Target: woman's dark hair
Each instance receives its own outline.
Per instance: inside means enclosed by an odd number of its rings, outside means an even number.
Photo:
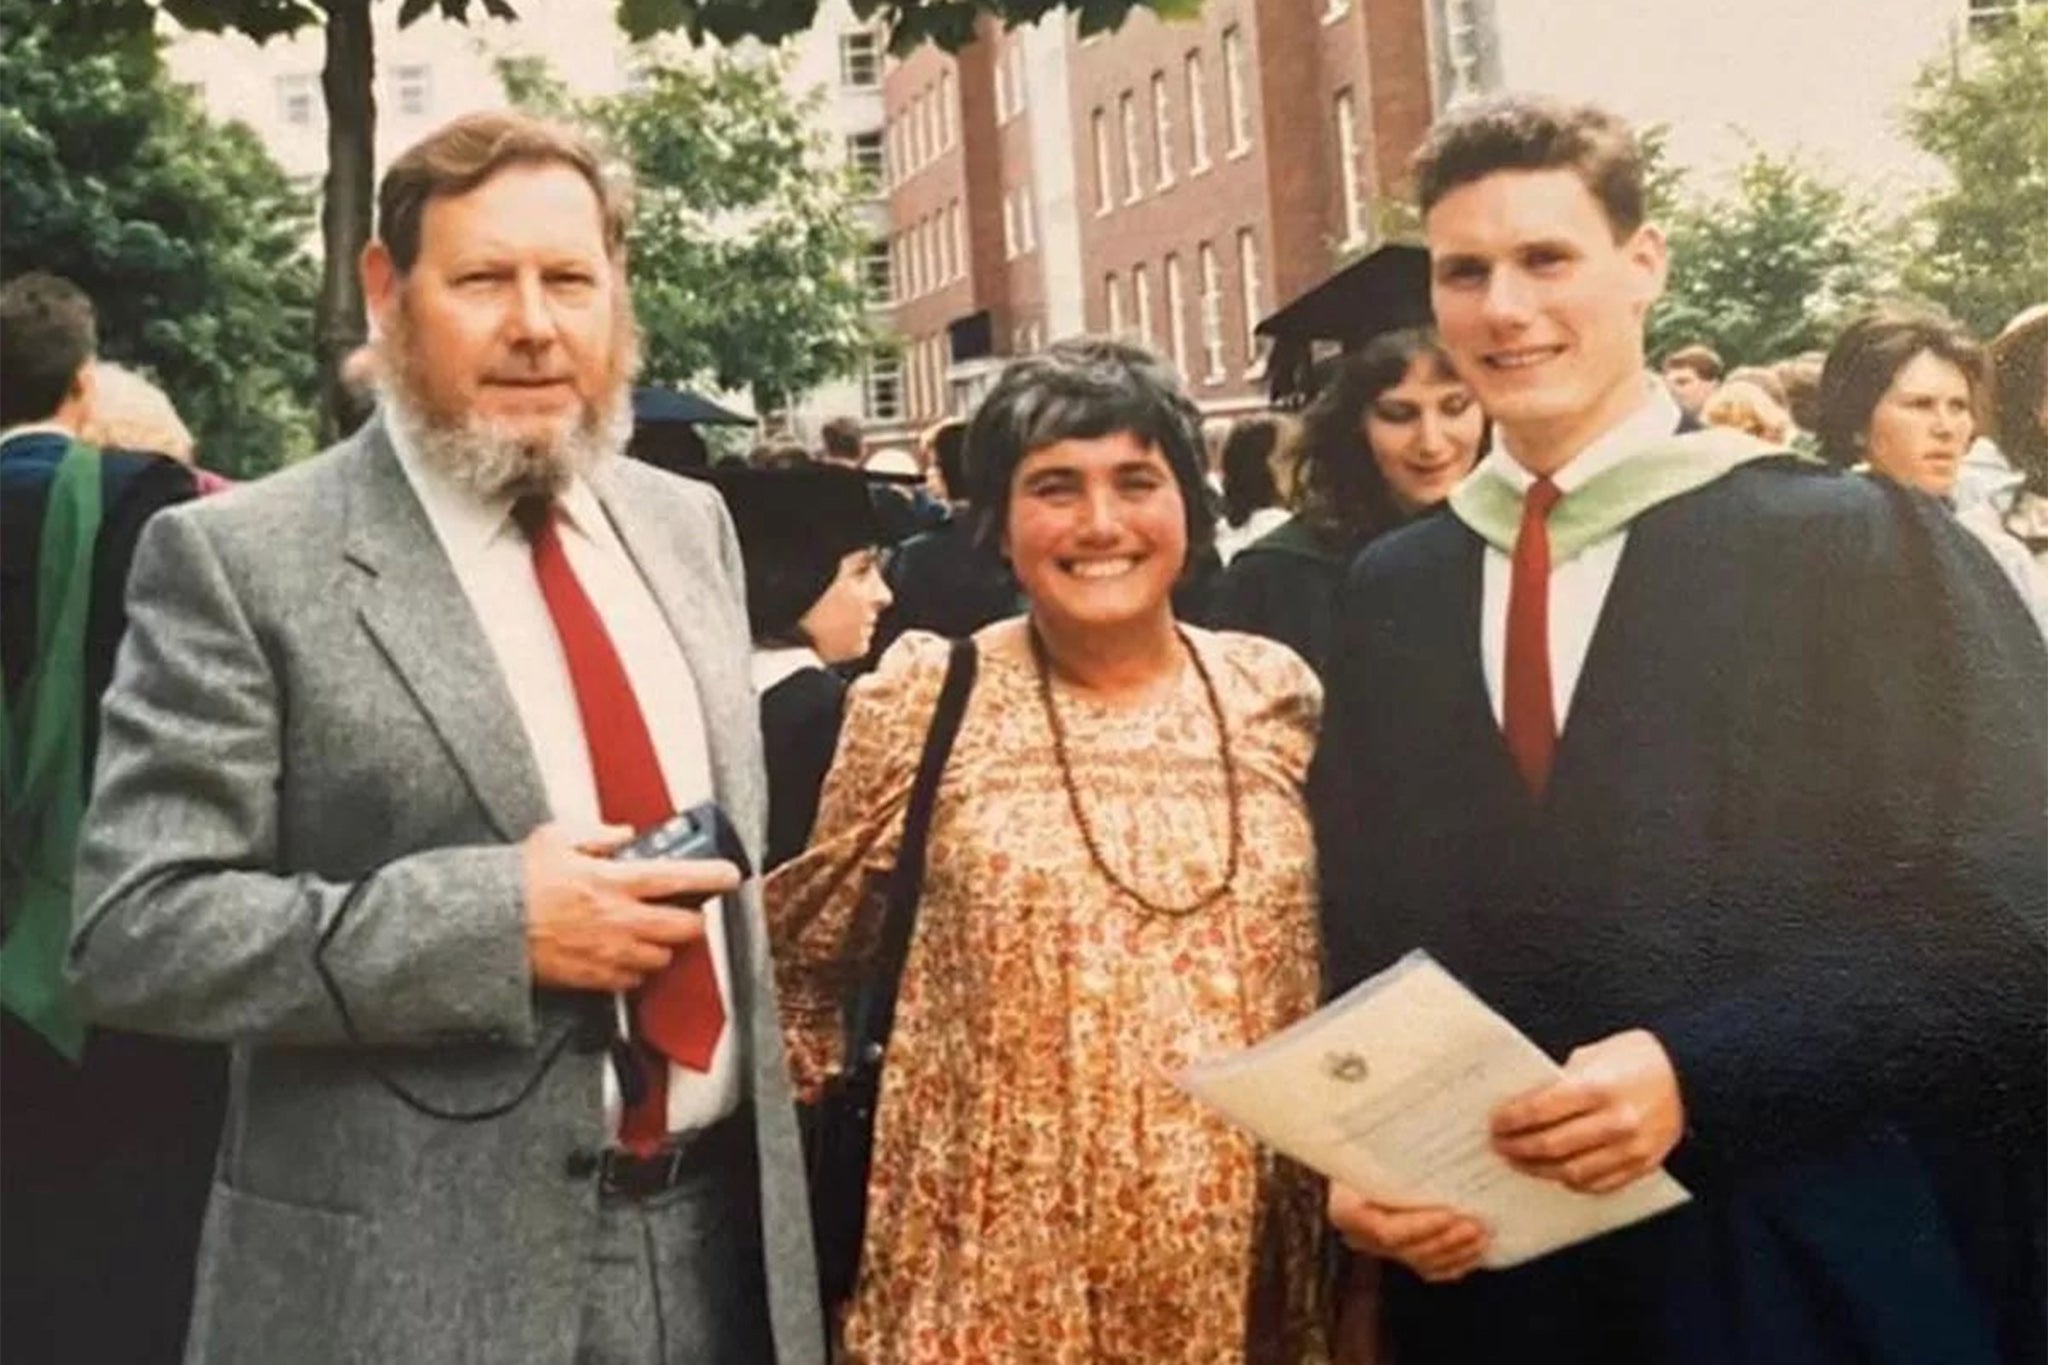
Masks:
[[[779,538],[770,544],[754,547],[743,556],[749,626],[752,638],[759,645],[809,645],[798,624],[831,586],[848,548],[838,543],[805,542],[790,538]]]
[[[1181,390],[1172,366],[1145,348],[1121,341],[1089,337],[1058,342],[1042,352],[1010,362],[983,400],[969,425],[965,456],[968,493],[978,542],[990,547],[999,546],[1008,515],[1013,476],[1028,454],[1063,441],[1128,433],[1159,450],[1179,487],[1185,510],[1189,565],[1214,542],[1214,525],[1206,506],[1199,412]]]
[[[1983,411],[1989,373],[1984,350],[1961,326],[1940,313],[1889,304],[1858,317],[1845,328],[1829,352],[1820,376],[1816,433],[1823,458],[1836,467],[1847,467],[1862,460],[1871,416],[1900,370],[1921,354],[1930,354],[1957,367],[1967,381],[1980,432],[1985,428]]]
[[[1280,502],[1273,463],[1285,430],[1280,418],[1256,415],[1236,421],[1223,444],[1222,467],[1224,518],[1232,528],[1242,528],[1255,512]]]
[[[1303,432],[1296,498],[1298,516],[1313,530],[1330,539],[1361,544],[1401,524],[1405,519],[1368,447],[1362,430],[1367,409],[1386,391],[1399,385],[1416,358],[1429,357],[1448,375],[1454,372],[1432,328],[1406,328],[1380,335],[1340,361],[1331,382],[1314,399],[1303,414]]]

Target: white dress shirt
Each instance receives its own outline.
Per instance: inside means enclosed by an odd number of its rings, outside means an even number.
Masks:
[[[1627,540],[1626,525],[1551,568],[1548,619],[1550,673],[1554,716],[1562,734],[1589,648]],[[1642,449],[1675,433],[1680,419],[1679,407],[1662,384],[1646,373],[1642,406],[1580,451],[1550,478],[1565,499],[1595,476],[1619,465]],[[1508,602],[1512,576],[1511,556],[1489,544],[1485,548],[1480,644],[1485,683],[1496,722],[1504,726],[1504,677]],[[1498,474],[1524,495],[1536,478],[1514,459],[1499,429],[1481,468]]]
[[[414,452],[394,422],[386,427],[403,468],[450,562],[504,677],[542,779],[553,818],[576,827],[596,827],[601,820],[594,773],[566,657],[532,566],[530,545],[511,517],[511,498],[482,502]],[[692,673],[666,620],[591,489],[579,478],[558,501],[560,535],[566,558],[603,622],[642,709],[670,799],[679,810],[712,798],[714,788],[701,712]],[[705,1073],[671,1065],[667,1099],[670,1131],[696,1129],[734,1110],[739,1096],[729,967],[718,903],[704,906],[709,946],[727,1021]],[[621,1106],[616,1080],[608,1061],[599,1057],[606,1124],[615,1132]],[[624,997],[616,1005],[624,1021]]]

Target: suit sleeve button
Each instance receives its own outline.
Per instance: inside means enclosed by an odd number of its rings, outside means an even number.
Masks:
[[[564,1163],[565,1174],[574,1179],[585,1179],[595,1174],[599,1166],[599,1156],[596,1151],[586,1148],[580,1148],[569,1153]]]

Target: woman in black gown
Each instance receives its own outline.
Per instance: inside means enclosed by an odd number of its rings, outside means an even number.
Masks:
[[[878,569],[878,553],[886,536],[867,481],[858,470],[820,465],[777,469],[720,467],[710,474],[732,513],[742,549],[753,643],[752,674],[758,692],[770,794],[769,830],[763,869],[772,868],[802,851],[815,817],[820,789],[836,748],[844,706],[845,683],[832,666],[864,657],[877,618],[892,599]]]
[[[1350,561],[1373,539],[1439,506],[1473,466],[1485,441],[1485,420],[1470,389],[1458,379],[1429,328],[1408,328],[1382,334],[1339,362],[1335,376],[1305,411],[1293,518],[1236,554],[1212,591],[1208,621],[1211,626],[1262,635],[1290,646],[1322,675],[1331,637],[1337,592]]]

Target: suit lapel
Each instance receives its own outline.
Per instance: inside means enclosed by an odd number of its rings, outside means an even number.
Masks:
[[[545,790],[497,662],[427,516],[386,439],[379,418],[356,439],[357,477],[352,480],[344,554],[355,568],[358,618],[427,718],[500,837],[515,842],[550,816]]]

